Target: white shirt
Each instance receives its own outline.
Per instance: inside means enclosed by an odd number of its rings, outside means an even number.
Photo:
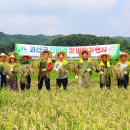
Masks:
[[[60,64],[55,63],[54,68],[55,71],[57,71],[61,68],[62,64],[62,62],[58,63]]]
[[[127,67],[126,62],[123,62],[119,69],[122,70]]]
[[[62,66],[62,62],[58,63],[59,64],[55,63],[54,68],[55,71],[58,71]],[[61,78],[58,74],[57,77],[59,79],[63,79],[67,77],[67,74],[66,74],[62,77]]]

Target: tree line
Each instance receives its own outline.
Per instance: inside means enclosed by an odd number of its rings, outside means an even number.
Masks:
[[[15,49],[15,43],[27,44],[42,45],[60,46],[85,46],[98,45],[119,44],[121,45],[121,49],[122,51],[125,50],[129,53],[130,53],[130,39],[128,36],[127,38],[123,37],[105,37],[101,36],[99,37],[94,35],[84,34],[73,34],[65,36],[63,35],[55,35],[51,36],[41,35],[34,35],[36,36],[30,35],[20,35],[22,34],[12,35],[5,34],[2,32],[0,32],[0,52],[4,52],[5,53],[16,50]]]

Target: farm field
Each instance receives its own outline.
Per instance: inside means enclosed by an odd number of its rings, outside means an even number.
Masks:
[[[130,21],[130,0],[46,0],[11,0],[10,2],[7,0],[1,0],[0,5],[0,88],[0,130],[130,130]]]
[[[4,89],[0,91],[0,129],[3,130],[65,130],[122,130],[129,130],[130,128],[130,89],[127,90],[123,89],[118,89],[114,82],[111,91],[105,88],[101,90],[99,87],[98,82],[95,82],[95,84],[89,88],[85,89],[79,89],[77,83],[73,78],[69,82],[68,91],[64,91],[63,89],[56,90],[55,86],[55,82],[53,79],[51,83],[52,87],[52,91],[47,92],[43,86],[43,90],[37,93],[37,86],[36,81],[33,81],[31,90],[22,92],[21,91],[15,92],[11,91],[8,89],[4,90]]]

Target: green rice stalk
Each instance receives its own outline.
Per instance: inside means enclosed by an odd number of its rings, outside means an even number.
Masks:
[[[120,70],[119,67],[115,66],[112,67],[113,71],[113,75],[118,78],[123,79],[123,74],[124,76],[123,71],[124,70]]]
[[[93,61],[89,63],[85,66],[81,66],[80,63],[78,67],[79,81],[78,79],[79,83],[79,87],[86,88],[90,88],[88,87],[92,86],[92,79],[90,73],[90,72],[87,71],[87,69],[91,69],[92,71],[96,71],[94,70],[98,68],[99,70],[100,68],[98,67],[100,67],[98,62],[96,61],[98,60],[93,60]]]
[[[130,70],[130,65],[127,66],[127,67],[123,69],[123,71],[127,71],[129,74]]]
[[[66,64],[62,66],[60,66],[62,67],[58,70],[57,75],[62,77],[67,73],[65,72],[69,72],[71,74],[76,74],[78,69],[78,64],[71,62],[70,62]]]
[[[5,65],[4,64],[0,64],[0,72],[4,71],[4,67]]]
[[[27,76],[30,75],[34,73],[34,69],[32,67],[31,69],[31,64],[27,65],[20,65],[19,67],[20,73],[19,71],[20,75],[20,82],[26,84],[27,84]]]

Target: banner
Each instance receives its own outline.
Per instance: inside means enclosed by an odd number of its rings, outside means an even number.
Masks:
[[[52,46],[36,45],[20,44],[15,44],[15,50],[18,54],[18,58],[22,55],[27,54],[33,57],[33,59],[36,59],[40,57],[40,52],[43,50],[51,50],[52,52],[52,56],[53,54],[52,58],[55,58],[55,54],[58,52],[63,51],[67,53],[67,58],[70,59],[77,59],[79,58],[78,53],[82,50],[89,50],[91,53],[91,58],[93,59],[97,59],[97,58],[100,54],[107,53],[111,55],[112,59],[116,59],[117,57],[120,53],[120,44],[103,45],[89,46],[73,46],[69,47],[61,46]]]

